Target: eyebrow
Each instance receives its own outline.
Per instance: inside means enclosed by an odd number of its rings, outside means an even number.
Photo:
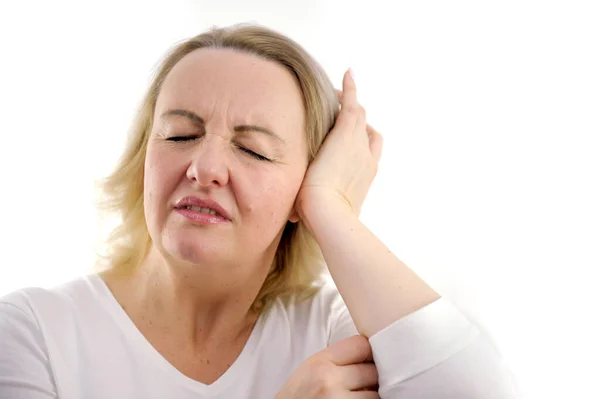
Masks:
[[[161,114],[161,118],[172,116],[181,116],[186,118],[190,120],[196,124],[204,124],[205,120],[193,112],[181,109],[173,109],[165,112]],[[248,132],[253,131],[263,133],[268,135],[278,140],[283,143],[286,142],[274,132],[264,127],[253,125],[243,124],[245,125],[239,125],[234,128],[234,132]]]
[[[164,118],[170,116],[181,116],[186,118],[197,124],[203,124],[205,123],[203,119],[196,114],[190,111],[188,111],[181,109],[171,109],[161,114],[161,118]]]

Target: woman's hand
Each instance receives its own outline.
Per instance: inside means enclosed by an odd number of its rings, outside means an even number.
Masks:
[[[341,341],[312,356],[302,363],[291,376],[278,394],[275,399],[329,399],[344,398],[367,399],[378,399],[377,386],[378,379],[376,367],[372,362],[371,346],[365,337],[358,335]]]
[[[339,92],[341,104],[341,109],[334,126],[328,135],[315,158],[308,169],[296,200],[296,209],[304,221],[306,216],[315,207],[340,207],[348,209],[357,216],[371,184],[376,174],[382,147],[382,138],[371,126],[367,125],[365,110],[357,101],[356,86],[350,71],[346,71],[343,81],[343,91]]]

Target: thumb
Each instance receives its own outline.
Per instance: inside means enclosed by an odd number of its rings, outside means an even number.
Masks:
[[[361,363],[373,360],[370,343],[366,337],[360,335],[356,335],[340,341],[330,346],[324,350],[324,355],[333,363],[340,366]]]

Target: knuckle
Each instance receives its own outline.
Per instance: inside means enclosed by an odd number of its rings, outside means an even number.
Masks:
[[[323,360],[319,359],[315,359],[309,367],[312,377],[318,379],[329,379],[332,374],[333,374],[335,367],[333,364],[328,361]]]
[[[314,381],[313,385],[319,394],[326,396],[326,395],[331,393],[335,391],[336,384],[333,379],[322,377]]]
[[[356,116],[360,112],[359,110],[359,106],[355,104],[346,104],[345,107],[342,108],[342,112],[344,112],[349,115]]]
[[[337,379],[336,366],[329,362],[317,359],[310,366],[310,378],[313,385],[318,392],[322,394],[328,393],[333,391],[337,383]]]
[[[319,383],[315,384],[314,386],[318,396],[320,397],[324,397],[329,396],[332,392],[336,391],[334,389],[334,384],[327,380],[320,380]]]
[[[361,117],[366,119],[366,110],[363,106],[359,105],[358,108],[358,112]]]

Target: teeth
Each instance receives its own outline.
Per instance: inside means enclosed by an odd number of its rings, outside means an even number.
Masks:
[[[213,210],[208,208],[204,208],[193,206],[186,206],[186,209],[191,210],[198,212],[204,213],[212,215],[217,215],[217,213]]]

